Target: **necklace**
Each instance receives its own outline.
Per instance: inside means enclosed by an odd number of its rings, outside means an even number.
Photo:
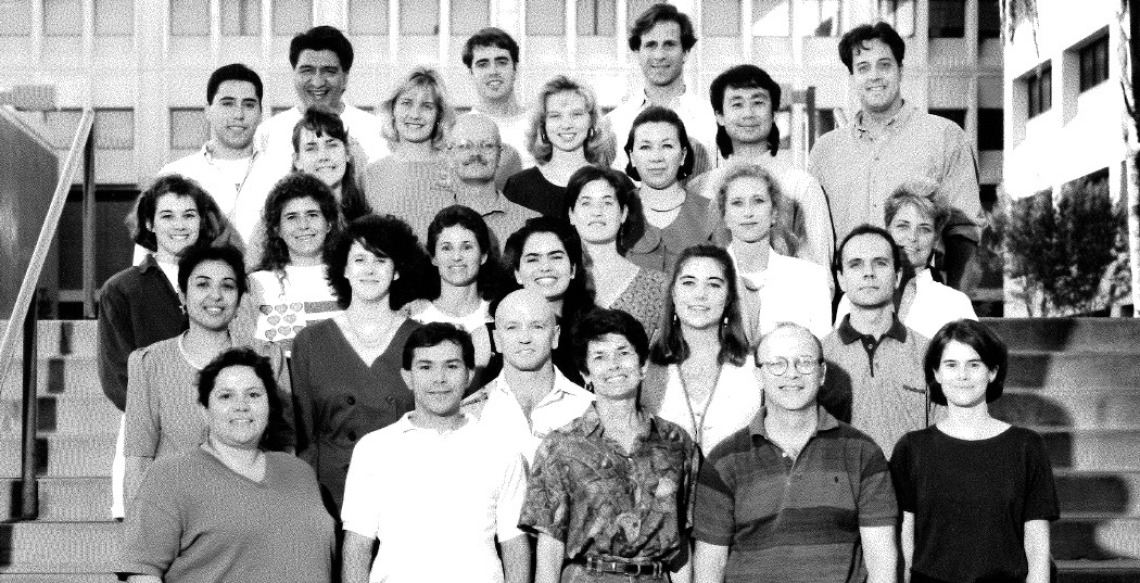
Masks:
[[[219,351],[205,362],[191,354],[186,348],[184,343],[187,333],[183,333],[178,338],[178,346],[181,356],[194,368],[200,370],[206,367],[213,358],[233,346],[232,338],[227,338],[227,346]]]
[[[719,384],[719,371],[716,379],[705,401],[699,416],[696,413],[693,407],[691,395],[686,382],[684,373],[679,364],[677,364],[678,373],[686,404],[691,422],[694,428],[694,441],[700,447],[703,443],[704,422],[708,411],[715,395],[716,390]]]

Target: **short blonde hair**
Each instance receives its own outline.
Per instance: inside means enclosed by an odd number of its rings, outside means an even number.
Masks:
[[[419,88],[425,88],[431,91],[437,110],[437,114],[431,137],[432,146],[436,149],[441,149],[444,145],[447,135],[455,121],[455,111],[449,100],[441,75],[435,70],[429,67],[419,66],[410,71],[381,104],[382,114],[381,133],[393,149],[401,139],[395,127],[394,106],[401,95],[408,91]]]
[[[938,184],[932,180],[920,179],[905,182],[897,188],[887,200],[884,206],[884,225],[889,228],[890,224],[899,211],[906,205],[912,205],[921,213],[932,220],[936,235],[940,234],[950,219],[951,211],[949,203],[944,196],[937,192]]]
[[[610,165],[614,157],[615,142],[608,124],[600,115],[595,94],[589,86],[561,74],[549,80],[541,87],[536,99],[529,124],[525,132],[527,149],[538,162],[544,164],[552,160],[553,148],[545,133],[545,121],[548,111],[548,98],[560,93],[567,92],[576,93],[584,98],[590,118],[590,132],[584,145],[584,154],[588,162],[604,166]]]
[[[725,166],[709,175],[709,179],[705,187],[705,195],[714,201],[721,217],[725,215],[727,189],[735,180],[748,177],[755,178],[765,183],[771,200],[772,216],[771,245],[777,252],[794,257],[804,235],[804,227],[802,219],[797,219],[799,213],[795,212],[795,201],[785,196],[778,182],[769,171],[760,165],[737,159],[728,161]]]

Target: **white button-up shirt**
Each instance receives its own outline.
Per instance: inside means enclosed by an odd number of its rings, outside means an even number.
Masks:
[[[530,465],[543,438],[555,429],[561,428],[582,415],[595,399],[594,394],[571,382],[555,367],[553,389],[533,408],[529,420],[523,411],[514,392],[502,374],[490,383],[464,400],[464,410],[478,417],[480,423],[495,431],[504,443],[517,445],[516,452],[522,455]]]
[[[355,447],[347,477],[342,515],[344,529],[379,541],[379,549],[371,569],[371,583],[503,583],[503,567],[495,549],[495,540],[508,541],[522,534],[517,525],[527,485],[521,457],[498,444],[494,435],[468,416],[465,424],[456,430],[444,432],[418,427],[411,422],[412,412],[391,425],[366,435]]]

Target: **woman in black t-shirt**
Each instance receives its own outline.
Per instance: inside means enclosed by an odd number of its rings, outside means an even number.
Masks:
[[[890,464],[903,520],[901,531],[902,550],[910,582],[960,583],[1045,583],[1050,580],[1049,522],[1058,518],[1058,506],[1050,463],[1042,437],[1032,431],[992,418],[987,405],[1001,396],[1008,358],[1007,348],[999,338],[982,323],[960,319],[944,326],[931,341],[923,363],[932,401],[947,408],[947,416],[934,426],[907,434],[896,446]]]

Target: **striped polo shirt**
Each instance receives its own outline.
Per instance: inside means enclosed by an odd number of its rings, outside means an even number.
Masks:
[[[898,512],[886,460],[879,447],[866,435],[832,416],[819,406],[817,429],[797,458],[791,458],[766,437],[763,408],[751,423],[715,447],[700,470],[695,502],[694,535],[701,542],[730,547],[724,582],[772,582],[789,583],[862,582],[867,578],[859,542],[859,527],[895,526]]]

